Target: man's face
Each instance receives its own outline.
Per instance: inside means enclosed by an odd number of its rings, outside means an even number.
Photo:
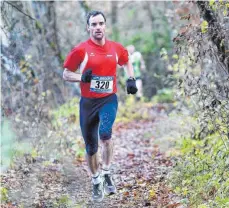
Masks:
[[[87,28],[90,33],[90,36],[94,38],[96,40],[101,40],[103,39],[105,34],[105,30],[106,26],[105,21],[102,15],[100,14],[93,17],[92,15],[89,20],[89,25],[87,25]]]

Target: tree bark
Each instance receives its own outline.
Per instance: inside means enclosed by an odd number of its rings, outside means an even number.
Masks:
[[[221,25],[213,11],[208,7],[209,2],[201,1],[197,1],[197,4],[200,10],[200,14],[208,23],[208,34],[213,43],[217,47],[218,51],[218,54],[220,62],[225,66],[228,72],[229,72],[229,64],[228,55],[226,56],[225,44],[226,44],[225,32],[223,27]]]
[[[79,3],[85,14],[86,17],[86,15],[90,10],[89,6],[88,6],[86,1],[79,1]]]
[[[225,48],[226,62],[229,62],[229,17],[224,17],[224,26],[226,30],[225,33]]]
[[[156,30],[155,23],[155,18],[152,13],[150,5],[151,5],[150,2],[146,1],[144,7],[145,8],[150,19],[151,26],[153,34]],[[154,41],[155,45],[159,45],[157,43],[157,39],[154,34],[153,37],[152,37]]]
[[[115,1],[111,1],[111,17],[112,33],[113,39],[114,41],[118,41],[119,39],[119,32],[117,26],[117,10],[118,12],[117,7],[118,9],[117,4],[117,2]]]
[[[50,46],[55,52],[55,54],[58,58],[61,64],[63,62],[60,48],[58,40],[57,30],[56,23],[56,14],[55,5],[55,1],[50,1],[48,4],[48,17],[50,24],[50,28],[54,29],[53,30],[53,34],[51,40],[51,41],[47,39],[48,43],[49,41]]]

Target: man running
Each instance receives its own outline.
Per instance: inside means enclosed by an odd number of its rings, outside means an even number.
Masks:
[[[77,45],[68,55],[64,63],[63,79],[72,82],[80,82],[81,93],[80,108],[80,125],[83,137],[85,142],[87,163],[92,176],[92,182],[93,186],[92,199],[98,202],[102,201],[104,196],[104,191],[107,195],[116,193],[116,188],[112,179],[110,171],[110,166],[113,153],[113,146],[111,138],[112,134],[112,127],[115,120],[118,104],[116,93],[117,91],[116,68],[118,64],[125,67],[129,77],[127,84],[127,94],[135,94],[137,90],[134,74],[131,62],[128,59],[128,52],[121,44],[105,39],[106,19],[103,13],[99,11],[92,11],[87,16],[87,29],[90,34],[90,39]],[[99,168],[98,155],[98,138],[100,139],[102,146],[102,174]],[[74,72],[78,69],[78,73]]]
[[[133,66],[134,72],[136,79],[136,85],[138,90],[136,96],[137,100],[140,100],[143,95],[142,77],[142,71],[145,71],[145,63],[141,53],[138,51],[136,51],[134,45],[130,45],[126,47],[129,53],[129,58]]]

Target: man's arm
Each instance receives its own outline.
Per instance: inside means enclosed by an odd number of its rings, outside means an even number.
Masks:
[[[146,68],[144,59],[143,58],[141,54],[141,61],[140,59],[141,65],[141,70],[144,71],[145,71]]]
[[[73,72],[65,68],[63,74],[63,78],[65,81],[74,82],[80,82],[81,80],[82,75],[78,73]]]
[[[126,82],[127,86],[127,93],[130,94],[136,94],[136,93],[138,90],[136,86],[136,81],[134,77],[134,72],[132,64],[130,60],[129,60],[125,66],[124,64],[124,68],[129,78],[128,79]]]
[[[134,72],[132,64],[130,60],[127,62],[128,63],[124,65],[124,68],[126,72],[128,77],[134,77]]]

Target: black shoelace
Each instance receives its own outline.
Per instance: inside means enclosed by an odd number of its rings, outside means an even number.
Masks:
[[[98,195],[100,191],[100,187],[99,189],[100,185],[100,182],[99,184],[94,184],[93,187],[93,191],[95,195]]]
[[[113,186],[112,182],[110,178],[110,175],[109,174],[105,174],[104,177],[106,182],[108,186]]]

